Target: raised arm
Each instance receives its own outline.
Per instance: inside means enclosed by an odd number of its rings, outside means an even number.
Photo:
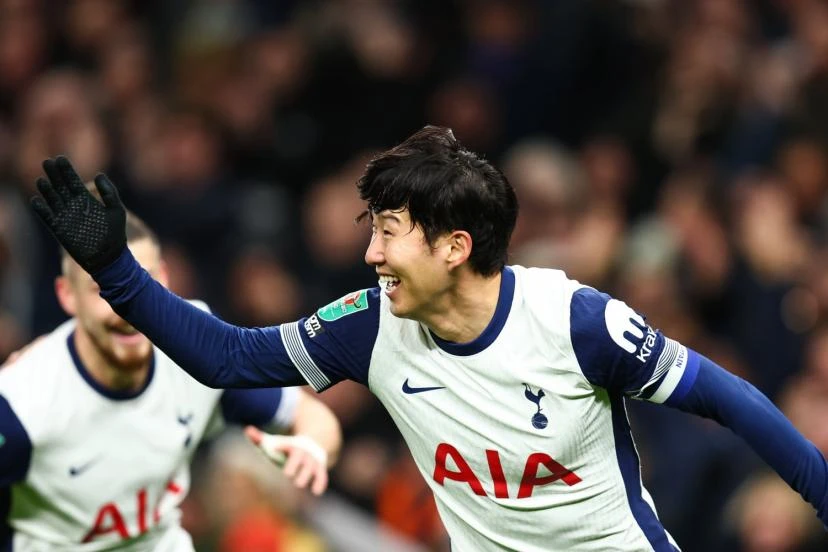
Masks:
[[[308,382],[318,392],[346,378],[367,384],[367,375],[374,343],[378,334],[380,298],[378,288],[354,292],[305,319],[276,326],[257,328],[244,328],[228,324],[178,297],[157,282],[139,265],[125,245],[125,210],[112,183],[102,174],[94,180],[103,202],[91,195],[65,156],[43,162],[48,179],[38,179],[37,186],[41,195],[32,198],[33,208],[64,248],[100,286],[100,294],[118,314],[143,333],[182,368],[205,385],[222,388],[295,386]],[[345,301],[360,300],[360,308],[328,321],[321,312],[331,308],[342,309]]]
[[[225,323],[176,296],[158,283],[139,265],[127,248],[125,228],[126,211],[113,184],[102,173],[95,177],[95,183],[103,202],[98,201],[88,190],[65,156],[44,161],[43,167],[48,179],[41,178],[36,182],[40,195],[32,198],[32,206],[37,214],[64,248],[100,285],[102,295],[112,306],[115,311],[143,333],[178,364],[201,382],[212,387],[254,387],[296,385],[306,382],[296,369],[283,343],[280,327],[245,329]]]

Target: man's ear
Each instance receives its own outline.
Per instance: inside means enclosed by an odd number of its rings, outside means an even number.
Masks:
[[[75,290],[72,287],[69,277],[65,275],[62,275],[55,278],[55,290],[58,301],[64,311],[70,316],[75,316],[77,313],[77,307]]]
[[[446,245],[449,249],[447,261],[451,270],[465,263],[471,254],[473,242],[471,237],[468,232],[460,230],[455,230],[446,237]]]

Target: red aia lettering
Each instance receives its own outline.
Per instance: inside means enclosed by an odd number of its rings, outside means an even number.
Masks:
[[[498,452],[493,450],[486,450],[487,460],[494,484],[494,493],[497,498],[509,498],[507,484]]]
[[[183,490],[179,485],[172,481],[168,481],[165,491],[171,494],[175,495],[181,493]],[[154,509],[153,514],[153,523],[157,525],[160,521],[161,515],[160,510],[160,506],[162,495],[157,502]]]
[[[123,517],[115,504],[111,502],[101,507],[98,512],[93,528],[86,535],[83,540],[84,544],[102,535],[108,534],[113,531],[117,532],[122,539],[127,539],[129,536]]]
[[[469,484],[475,494],[482,496],[487,496],[480,482],[466,461],[455,447],[446,443],[442,443],[436,448],[435,459],[435,468],[433,476],[434,480],[442,486],[446,478],[456,481],[465,482]],[[450,454],[459,471],[450,471],[446,468],[445,461]]]
[[[527,458],[519,488],[517,498],[527,498],[532,496],[534,487],[549,484],[560,479],[569,486],[575,485],[581,481],[580,477],[574,472],[559,463],[546,453],[533,453]],[[488,496],[480,481],[460,452],[452,445],[445,443],[440,443],[436,449],[433,479],[442,486],[446,479],[467,483],[475,494],[479,496]],[[494,450],[485,450],[486,457],[493,484],[493,491],[496,498],[509,498],[508,487],[499,453]],[[456,467],[456,471],[449,470],[446,466],[446,460],[450,456]],[[551,474],[544,476],[538,476],[538,469],[542,464]]]
[[[545,485],[561,479],[569,486],[579,483],[581,480],[575,473],[558,463],[548,455],[544,453],[534,453],[529,456],[526,462],[518,494],[518,498],[527,498],[531,496],[535,486]],[[551,475],[542,477],[537,477],[537,470],[540,465],[544,465],[551,473]]]
[[[99,509],[92,528],[83,539],[84,544],[100,536],[115,532],[124,540],[131,538],[128,531],[124,518],[114,501],[105,504]],[[138,536],[148,531],[147,515],[147,488],[141,488],[136,495]],[[165,492],[176,495],[184,491],[178,484],[171,481],[166,484]],[[153,524],[158,525],[161,515],[159,509],[160,497],[153,511]]]
[[[144,534],[147,530],[146,512],[147,506],[147,490],[143,488],[139,490],[137,497],[137,513],[139,534]]]

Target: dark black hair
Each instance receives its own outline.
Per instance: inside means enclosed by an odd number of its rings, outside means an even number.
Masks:
[[[473,245],[469,261],[473,270],[484,276],[495,274],[506,264],[508,245],[515,225],[518,209],[515,193],[505,176],[483,158],[463,148],[449,128],[426,126],[395,147],[380,154],[369,162],[363,175],[358,182],[360,197],[368,203],[367,209],[358,219],[387,210],[396,211],[407,209],[413,225],[420,225],[429,244],[433,245],[437,237],[456,230],[466,230],[472,237]]]

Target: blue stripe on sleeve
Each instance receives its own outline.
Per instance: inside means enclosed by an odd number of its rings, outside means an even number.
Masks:
[[[242,425],[249,425],[264,426],[273,421],[282,397],[282,388],[260,388],[258,389],[231,389],[224,392],[220,400],[223,416],[226,421]]]
[[[789,485],[815,507],[823,524],[828,525],[828,464],[819,449],[801,435],[784,415],[765,396],[749,383],[728,372],[702,355],[698,355],[699,361],[696,379],[684,397],[676,397],[673,403],[681,410],[709,418],[730,429],[745,440],[769,466],[775,470]]]

